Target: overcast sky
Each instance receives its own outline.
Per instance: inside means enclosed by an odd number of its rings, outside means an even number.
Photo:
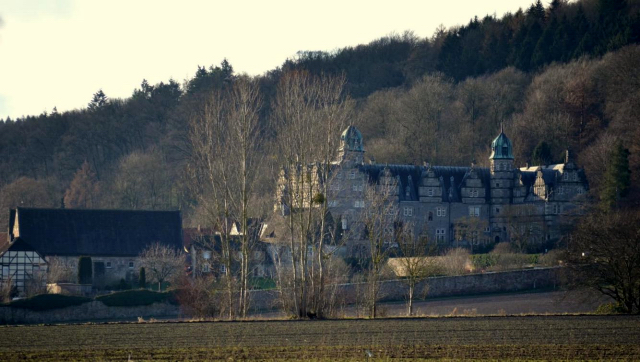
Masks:
[[[236,0],[214,1],[57,0],[0,0],[0,118],[39,114],[57,107],[58,112],[85,107],[97,90],[102,89],[109,98],[128,98],[144,78],[153,84],[173,78],[180,83],[194,75],[198,65],[217,65],[226,57],[237,73],[261,74],[280,65],[301,50],[330,50],[366,43],[386,35],[411,30],[419,37],[430,37],[441,23],[446,27],[465,24],[474,16],[482,17],[487,14],[496,14],[499,18],[505,13],[528,7],[534,0],[444,0],[432,1],[388,0],[384,1],[364,0],[283,1],[271,0],[242,1]]]

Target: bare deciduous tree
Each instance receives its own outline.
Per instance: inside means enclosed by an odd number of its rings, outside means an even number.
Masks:
[[[150,279],[158,283],[158,290],[162,291],[162,283],[175,279],[181,276],[185,267],[185,257],[183,253],[168,246],[158,243],[154,243],[145,248],[139,257],[141,264],[145,269],[147,273],[151,278]]]
[[[309,308],[321,314],[325,307],[325,242],[332,238],[327,223],[328,212],[327,195],[338,147],[338,136],[346,124],[351,112],[351,102],[345,102],[344,90],[345,78],[325,76],[314,77],[305,72],[293,72],[282,76],[273,112],[274,123],[277,134],[278,152],[283,169],[281,174],[286,192],[281,192],[282,201],[291,211],[288,216],[291,258],[292,287],[294,291],[294,308],[298,317],[306,317]],[[310,263],[308,258],[312,255],[316,261]],[[313,252],[309,254],[309,247]]]

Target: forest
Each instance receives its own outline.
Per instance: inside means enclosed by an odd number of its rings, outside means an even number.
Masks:
[[[624,182],[624,204],[637,209],[640,201],[640,126],[640,0],[581,0],[573,2],[554,0],[546,7],[539,1],[513,14],[471,19],[467,25],[446,29],[441,27],[429,38],[420,38],[409,32],[393,34],[366,44],[332,51],[302,51],[275,69],[251,79],[260,94],[255,98],[258,123],[254,129],[261,139],[257,150],[264,158],[255,164],[258,205],[274,203],[278,146],[278,98],[282,87],[293,74],[307,73],[310,77],[344,77],[344,92],[339,99],[351,108],[349,122],[362,130],[367,156],[377,162],[450,165],[488,165],[489,145],[502,126],[513,143],[517,166],[561,162],[568,148],[589,179],[591,198],[598,200],[611,182]],[[0,120],[0,209],[0,227],[6,229],[9,207],[42,207],[148,209],[182,209],[185,227],[202,223],[202,203],[193,187],[194,147],[193,122],[211,109],[212,94],[227,94],[251,77],[237,73],[225,58],[219,65],[198,66],[193,77],[181,83],[171,80],[152,85],[144,79],[128,99],[111,98],[101,90],[87,97],[87,108]],[[628,180],[612,180],[623,172]],[[614,157],[623,157],[622,162],[609,162]],[[336,140],[341,130],[334,130]],[[218,154],[220,160],[230,155]]]

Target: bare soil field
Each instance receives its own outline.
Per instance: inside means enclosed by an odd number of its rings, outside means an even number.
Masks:
[[[306,359],[325,360],[385,360],[395,358],[420,359],[536,359],[558,360],[613,359],[640,360],[640,316],[538,316],[498,317],[469,317],[357,320],[222,322],[97,324],[0,327],[0,360],[193,360],[211,359],[292,360]]]

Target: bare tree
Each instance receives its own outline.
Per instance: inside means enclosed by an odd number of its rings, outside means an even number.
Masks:
[[[333,165],[338,147],[338,136],[350,116],[351,104],[345,101],[343,89],[346,78],[324,76],[314,77],[305,72],[292,72],[282,77],[273,111],[274,124],[277,132],[278,152],[282,166],[281,178],[280,202],[291,210],[288,216],[288,226],[290,234],[291,268],[294,297],[294,307],[299,318],[306,316],[310,306],[317,313],[321,313],[324,308],[325,265],[325,241],[331,238],[327,225],[328,209],[327,198]],[[312,255],[317,262],[311,264],[308,258]],[[309,247],[314,252],[309,254]]]
[[[436,274],[440,269],[439,263],[434,256],[437,250],[437,246],[427,237],[417,237],[411,232],[412,228],[404,226],[397,239],[398,248],[401,256],[398,260],[404,276],[401,280],[409,287],[407,298],[407,316],[413,316],[413,303],[417,285],[428,277]]]
[[[379,184],[368,184],[364,193],[365,206],[360,215],[362,228],[362,232],[367,240],[370,257],[367,273],[367,305],[370,318],[376,318],[378,310],[377,309],[380,290],[380,282],[383,276],[384,267],[391,249],[396,241],[395,234],[400,226],[398,219],[398,210],[394,203],[398,190],[398,182],[386,171]]]
[[[211,224],[221,231],[221,259],[224,266],[228,298],[232,298],[232,252],[230,244],[230,226],[232,222],[240,222],[240,258],[238,311],[242,317],[246,316],[249,303],[248,296],[251,253],[257,241],[257,231],[249,221],[251,217],[263,216],[255,213],[260,207],[252,207],[259,199],[255,194],[255,188],[263,166],[263,144],[264,134],[259,121],[259,114],[262,102],[259,92],[257,81],[246,77],[235,78],[232,85],[226,90],[212,92],[204,110],[192,117],[189,136],[192,148],[190,171],[192,192],[196,197],[200,207]]]
[[[47,281],[50,283],[71,282],[72,283],[76,281],[77,276],[75,271],[76,267],[74,262],[69,259],[62,257],[51,256],[47,258]]]
[[[181,275],[184,270],[185,264],[185,257],[183,253],[168,246],[158,243],[154,243],[145,248],[139,257],[141,264],[153,281],[158,282],[158,290],[162,291],[162,283],[173,280]]]
[[[584,218],[577,227],[571,238],[566,259],[571,267],[571,271],[579,285],[590,287],[613,299],[625,313],[640,313],[640,213],[636,211],[625,210],[607,213],[595,213]]]

